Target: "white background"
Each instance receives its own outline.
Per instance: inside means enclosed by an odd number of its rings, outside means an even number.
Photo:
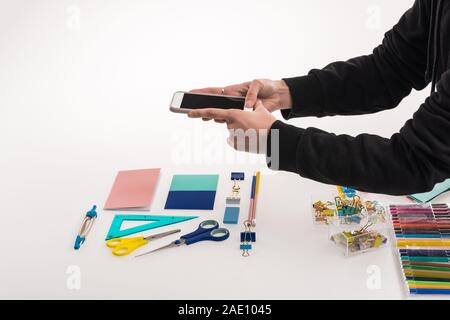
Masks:
[[[99,218],[81,251],[73,251],[73,242],[84,215],[92,204],[103,205],[118,170],[159,167],[163,169],[151,214],[191,215],[198,212],[172,212],[162,210],[172,173],[221,173],[214,212],[198,213],[203,218],[223,219],[224,199],[231,189],[228,177],[232,170],[245,170],[249,177],[254,170],[265,167],[262,160],[244,156],[243,163],[225,143],[226,130],[219,125],[192,120],[167,110],[173,91],[213,85],[221,86],[262,77],[275,79],[305,74],[309,69],[322,67],[331,62],[369,53],[381,41],[384,34],[412,4],[412,0],[237,1],[39,0],[0,0],[0,171],[1,229],[0,298],[147,298],[151,299],[242,298],[268,299],[305,298],[402,298],[402,284],[396,261],[389,249],[346,259],[327,239],[327,232],[313,227],[310,212],[310,194],[328,191],[330,187],[287,173],[264,172],[258,214],[258,241],[251,257],[242,258],[238,249],[241,225],[230,227],[232,237],[224,243],[204,243],[170,250],[140,259],[113,257],[103,242],[114,213],[99,210]],[[388,137],[402,126],[429,93],[427,89],[419,93],[413,92],[397,109],[369,116],[295,119],[291,123],[304,127],[313,126],[337,133],[355,134],[368,132]],[[368,267],[373,265],[380,267],[381,289],[373,290],[367,287]],[[80,290],[69,290],[67,268],[73,264],[81,270]],[[247,214],[248,179],[243,188],[242,219]],[[178,226],[187,232],[198,226],[198,219]],[[150,244],[146,250],[164,244],[173,237]],[[436,201],[448,201],[450,196],[443,196]],[[400,199],[378,198],[387,201],[404,201]]]

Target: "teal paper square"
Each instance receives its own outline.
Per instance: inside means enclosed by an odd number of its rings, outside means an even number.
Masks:
[[[218,183],[219,175],[213,175],[202,174],[198,175],[174,175],[171,182],[170,191],[216,191]]]

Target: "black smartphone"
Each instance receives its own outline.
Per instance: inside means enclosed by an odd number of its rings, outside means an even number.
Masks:
[[[192,110],[199,109],[209,108],[230,109],[237,109],[244,110],[245,97],[221,95],[206,94],[183,92],[179,91],[174,93],[170,106],[170,111],[178,113],[187,113]]]

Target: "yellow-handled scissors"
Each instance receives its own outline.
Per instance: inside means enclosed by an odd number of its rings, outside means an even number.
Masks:
[[[148,244],[150,240],[158,239],[181,231],[181,229],[174,230],[146,237],[121,238],[117,238],[106,241],[106,246],[113,249],[112,254],[119,256],[124,256],[129,254],[140,247]]]

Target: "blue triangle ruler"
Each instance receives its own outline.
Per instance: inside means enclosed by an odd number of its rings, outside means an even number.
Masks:
[[[198,218],[198,216],[165,216],[143,215],[116,215],[113,220],[105,240],[109,240],[114,238],[118,238],[141,232],[181,222],[187,221],[193,219]],[[152,221],[152,222],[138,226],[132,227],[121,231],[121,226],[124,221]]]

